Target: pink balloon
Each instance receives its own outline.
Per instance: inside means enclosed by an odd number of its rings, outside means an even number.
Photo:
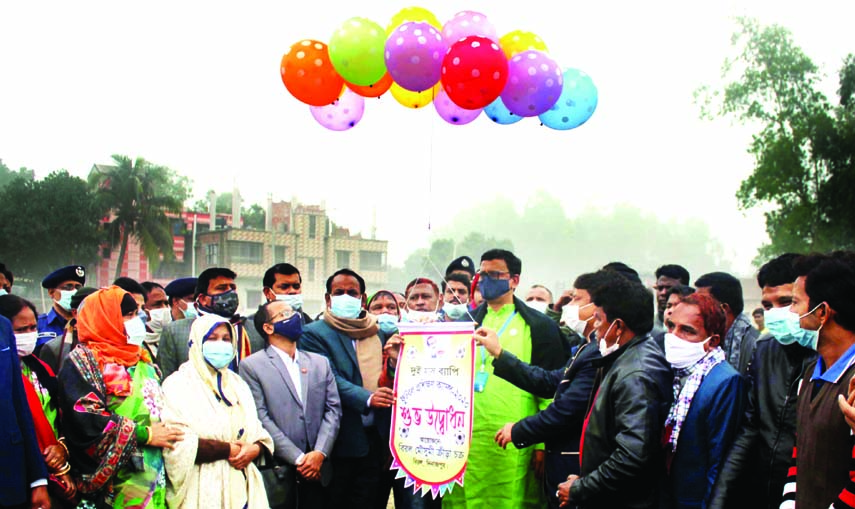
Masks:
[[[385,49],[385,60],[388,72],[396,83],[403,88],[412,91],[419,92],[430,89],[439,81],[443,58],[448,50],[447,46],[438,30],[426,22],[409,22],[403,24],[392,32],[386,42]]]
[[[440,117],[447,122],[454,125],[464,125],[469,123],[476,119],[482,111],[482,108],[472,110],[463,108],[455,104],[448,96],[444,89],[441,89],[439,93],[433,102],[436,110]]]
[[[533,50],[529,50],[516,55],[509,61],[508,81],[501,95],[502,102],[514,114],[525,117],[536,116],[550,109],[557,101],[562,91],[563,85],[562,71],[556,62],[543,52]]]
[[[443,26],[442,34],[448,45],[452,44],[467,36],[475,36],[484,37],[498,43],[498,37],[495,27],[490,23],[485,15],[481,13],[473,11],[462,11],[457,14]]]
[[[363,115],[364,111],[365,101],[363,97],[346,88],[342,96],[331,104],[326,106],[314,106],[310,107],[311,112],[316,121],[326,128],[335,131],[344,131],[353,127],[359,122]]]

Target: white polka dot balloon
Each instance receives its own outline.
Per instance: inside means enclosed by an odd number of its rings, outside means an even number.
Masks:
[[[434,100],[434,105],[437,112],[442,119],[453,125],[464,125],[469,123],[476,119],[482,111],[482,109],[466,109],[457,105],[452,101],[444,90],[442,89]]]
[[[314,106],[310,107],[311,112],[316,121],[324,127],[333,131],[345,131],[355,126],[361,119],[364,113],[365,101],[363,97],[357,94],[348,88],[345,88],[344,92],[340,98],[334,101],[331,105],[323,106]]]
[[[437,29],[425,22],[410,22],[403,24],[391,33],[385,44],[385,61],[387,69],[393,80],[403,88],[411,91],[420,92],[429,89],[439,81],[443,59],[448,49],[446,43]]]
[[[563,79],[561,70],[557,63],[545,53],[533,50],[529,50],[516,55],[509,60],[508,81],[501,95],[502,101],[512,113],[525,117],[536,116],[548,110],[556,103],[562,91]]]
[[[465,37],[474,36],[485,37],[495,42],[499,41],[495,27],[489,21],[485,15],[479,12],[471,11],[460,11],[442,27],[442,34],[449,45]]]

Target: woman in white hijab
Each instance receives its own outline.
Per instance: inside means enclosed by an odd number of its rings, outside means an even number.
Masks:
[[[169,508],[266,509],[268,505],[261,474],[252,462],[264,450],[273,453],[273,441],[258,419],[255,403],[249,388],[242,379],[228,368],[235,354],[236,331],[228,321],[216,315],[204,315],[195,319],[190,332],[189,360],[163,382],[165,401],[163,421],[184,431],[184,440],[176,443],[173,449],[164,449],[164,457],[168,479],[167,500]]]

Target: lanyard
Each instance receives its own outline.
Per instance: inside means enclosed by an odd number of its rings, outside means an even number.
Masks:
[[[506,320],[498,332],[496,336],[500,338],[511,322],[517,313],[516,309]],[[482,361],[480,371],[484,372],[485,371],[487,356],[485,347],[481,346],[481,355]]]

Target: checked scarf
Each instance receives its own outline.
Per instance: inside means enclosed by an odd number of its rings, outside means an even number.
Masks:
[[[679,435],[695,394],[699,388],[706,375],[717,365],[726,360],[724,351],[719,347],[709,353],[695,364],[687,368],[675,369],[673,385],[674,401],[665,423],[666,429],[670,426],[672,430],[668,442],[671,447],[671,452],[675,452]],[[681,391],[680,384],[680,379],[688,375],[688,379]]]

